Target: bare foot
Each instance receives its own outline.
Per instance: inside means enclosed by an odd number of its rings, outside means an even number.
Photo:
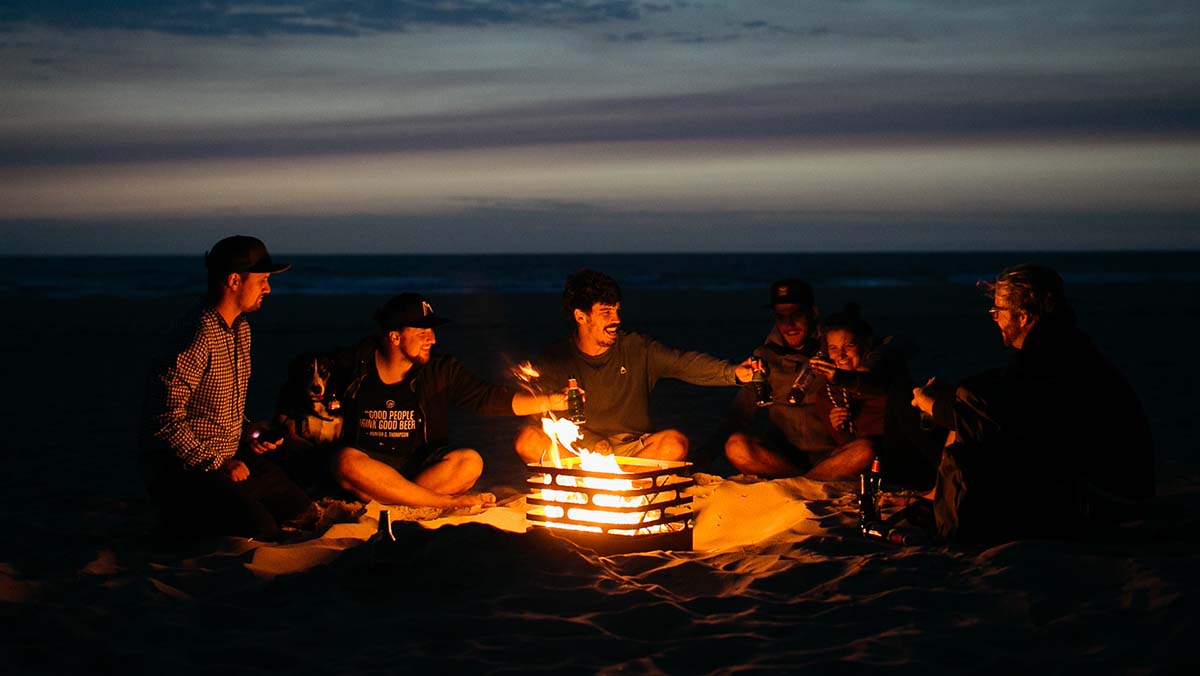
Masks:
[[[469,493],[453,497],[453,507],[471,507],[475,506],[490,507],[496,505],[496,497],[493,493],[484,492],[482,493]]]

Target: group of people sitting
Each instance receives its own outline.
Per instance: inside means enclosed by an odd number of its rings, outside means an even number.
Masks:
[[[652,429],[649,397],[659,379],[672,378],[702,386],[740,386],[720,431],[725,461],[738,473],[768,478],[801,476],[820,481],[851,479],[880,459],[886,481],[929,492],[938,533],[949,539],[1063,535],[1091,525],[1119,520],[1146,505],[1154,493],[1153,454],[1148,425],[1134,392],[1079,329],[1065,300],[1061,277],[1044,266],[1020,265],[983,284],[1004,344],[1016,350],[1009,365],[950,386],[934,380],[915,387],[903,351],[876,335],[854,305],[821,320],[811,286],[795,278],[772,283],[768,301],[775,325],[751,357],[737,364],[699,352],[676,349],[621,327],[621,291],[615,279],[594,270],[580,270],[565,281],[561,308],[570,330],[535,362],[544,388],[515,388],[481,381],[451,355],[433,353],[437,327],[447,323],[419,293],[401,293],[376,312],[377,333],[331,358],[346,380],[339,395],[341,432],[324,444],[303,443],[336,491],[368,502],[446,508],[494,504],[493,494],[471,491],[484,470],[480,453],[451,444],[449,410],[454,406],[483,415],[530,416],[513,443],[525,462],[539,462],[554,445],[539,421],[568,409],[567,380],[575,380],[586,399],[586,419],[576,446],[606,453],[675,461],[689,459],[690,438],[678,429]],[[304,441],[272,420],[250,422],[243,417],[250,370],[250,330],[245,315],[259,309],[270,290],[269,277],[290,267],[273,261],[261,240],[238,235],[219,241],[207,254],[208,294],[175,333],[150,387],[142,447],[149,491],[168,517],[191,531],[270,539],[313,507],[312,497],[266,455]],[[750,387],[758,371],[767,381]]]

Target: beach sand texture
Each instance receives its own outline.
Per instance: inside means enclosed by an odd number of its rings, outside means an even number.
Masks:
[[[6,394],[10,419],[3,484],[6,538],[0,548],[0,605],[5,629],[0,644],[7,673],[645,673],[867,672],[880,669],[919,674],[949,668],[963,672],[1190,673],[1200,662],[1191,643],[1200,628],[1193,598],[1200,553],[1200,463],[1194,458],[1196,365],[1184,358],[1200,324],[1195,288],[1172,288],[1169,297],[1120,284],[1073,290],[1085,326],[1136,386],[1151,416],[1158,444],[1160,503],[1153,518],[1083,542],[1020,541],[989,547],[897,547],[860,538],[853,484],[696,475],[696,550],[604,557],[565,543],[521,535],[523,469],[509,449],[516,420],[459,419],[460,438],[483,451],[488,463],[482,485],[511,499],[487,512],[430,519],[432,511],[392,509],[394,515],[427,520],[397,526],[398,543],[384,548],[361,544],[375,531],[376,504],[306,542],[274,546],[233,538],[170,544],[156,537],[136,460],[136,424],[147,360],[163,328],[189,304],[179,297],[135,300],[7,298],[1,344],[15,381]],[[913,376],[958,377],[1003,361],[994,331],[969,289],[818,289],[826,312],[856,299],[879,330],[918,341]],[[299,351],[346,343],[366,331],[378,297],[278,297],[256,317],[250,414],[266,416],[288,359]],[[501,377],[507,360],[530,358],[560,331],[553,295],[440,298],[437,311],[457,320],[439,334],[441,346],[487,376]],[[767,333],[759,293],[672,294],[626,293],[626,324],[671,344],[740,359]],[[655,396],[656,420],[688,430],[700,453],[734,391],[663,383]],[[1168,320],[1171,326],[1146,345],[1146,328]],[[889,498],[893,509],[909,498],[902,492]]]

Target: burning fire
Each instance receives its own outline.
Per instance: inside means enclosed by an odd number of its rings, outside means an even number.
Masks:
[[[625,473],[615,456],[575,448],[574,443],[581,439],[578,426],[567,419],[542,418],[543,429],[553,442],[549,458],[555,468],[564,468],[564,461],[557,449],[563,448],[578,456],[578,467],[588,472],[608,475]],[[628,496],[619,494],[637,489],[633,480],[600,476],[574,476],[559,474],[554,481],[555,485],[565,488],[587,488],[611,493],[599,492],[591,493],[590,503],[598,507],[611,508],[640,508],[650,505],[650,498],[644,495]],[[573,507],[546,506],[546,516],[555,519],[567,518],[578,521],[590,521],[610,524],[633,525],[662,518],[661,510],[650,509],[631,512],[612,512]],[[542,498],[566,505],[589,505],[589,493],[567,490],[543,489]],[[550,522],[550,526],[596,532],[602,532],[600,527]],[[619,534],[634,534],[638,531],[630,531],[614,531]],[[549,484],[552,478],[547,474],[544,482]]]

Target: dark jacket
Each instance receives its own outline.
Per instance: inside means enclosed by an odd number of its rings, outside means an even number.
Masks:
[[[945,430],[927,431],[920,428],[919,411],[911,405],[913,383],[904,351],[889,337],[863,359],[866,371],[837,370],[829,382],[819,387],[818,412],[840,446],[856,438],[874,438],[884,480],[889,483],[924,489],[932,488],[937,464],[945,437]],[[829,419],[831,408],[842,405],[849,401],[855,428],[853,437],[843,429],[833,429]]]
[[[787,346],[777,328],[772,328],[763,344],[752,353],[763,360],[774,404],[766,408],[765,415],[760,416],[752,388],[743,386],[735,396],[717,433],[722,443],[733,433],[740,432],[771,437],[775,431],[798,451],[806,453],[826,453],[836,448],[837,444],[830,432],[828,423],[818,410],[818,400],[825,395],[825,385],[823,380],[811,386],[798,406],[787,404],[787,397],[797,375],[817,352],[817,340],[811,340],[799,350]]]
[[[449,412],[451,405],[485,416],[513,416],[512,403],[514,392],[505,387],[486,383],[471,373],[453,356],[434,354],[428,364],[414,366],[405,380],[417,395],[425,423],[424,430],[426,449],[436,449],[449,445]],[[356,408],[355,400],[364,380],[375,368],[374,356],[377,343],[375,338],[366,338],[352,350],[339,353],[337,359],[340,368],[345,368],[350,375],[344,396],[348,411]],[[344,427],[344,436],[350,432],[351,424]]]
[[[964,380],[954,391],[937,393],[932,414],[938,423],[957,432],[959,442],[947,450],[939,473],[950,503],[939,505],[939,529],[945,535],[967,539],[1060,536],[1086,525],[1121,519],[1154,496],[1154,460],[1149,425],[1135,392],[1068,317],[1049,317],[1038,320],[1006,367]]]

